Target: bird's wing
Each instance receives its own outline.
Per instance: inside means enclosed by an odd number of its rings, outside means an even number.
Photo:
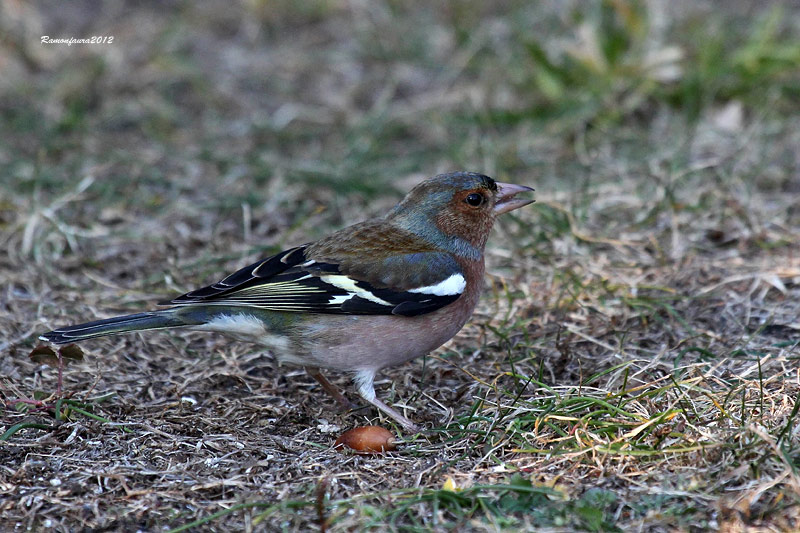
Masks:
[[[293,248],[248,266],[209,286],[195,290],[165,303],[171,305],[211,305],[244,306],[276,311],[313,313],[416,316],[434,311],[455,301],[465,289],[466,281],[460,266],[450,254],[429,250],[400,254],[396,253],[383,257],[378,254],[369,254],[357,262],[353,262],[353,254],[344,252],[337,254],[326,249],[325,255],[317,258],[312,245]]]

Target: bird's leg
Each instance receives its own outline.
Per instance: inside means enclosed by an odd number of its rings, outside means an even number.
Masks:
[[[57,393],[57,397],[60,398],[62,397],[63,375],[63,357],[60,348],[57,352],[58,360],[58,370]]]
[[[351,410],[355,408],[354,404],[351,402],[344,396],[339,388],[327,380],[327,378],[320,372],[319,368],[313,367],[304,367],[308,375],[315,379],[323,388],[327,392],[337,401],[344,410]]]
[[[420,428],[413,422],[377,398],[374,389],[374,381],[375,371],[369,370],[363,370],[356,373],[354,380],[357,386],[357,390],[360,396],[375,407],[389,416],[399,423],[407,431],[415,433],[420,431]]]

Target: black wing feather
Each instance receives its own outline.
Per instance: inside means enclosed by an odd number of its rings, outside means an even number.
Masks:
[[[349,277],[340,271],[340,265],[332,262],[317,262],[306,257],[307,245],[290,249],[242,268],[216,283],[187,293],[162,304],[179,306],[207,305],[245,306],[276,311],[338,314],[387,315],[415,316],[431,312],[455,301],[461,294],[438,295],[374,286],[367,281]],[[459,271],[456,265],[446,272],[443,279]]]

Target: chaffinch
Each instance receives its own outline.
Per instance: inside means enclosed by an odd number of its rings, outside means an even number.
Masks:
[[[349,405],[343,394],[320,373],[320,368],[352,372],[359,396],[411,431],[418,430],[413,422],[377,398],[372,381],[379,370],[424,355],[451,339],[471,316],[481,293],[484,271],[484,247],[497,215],[531,204],[534,200],[515,196],[532,188],[497,182],[482,174],[459,172],[436,176],[417,185],[385,217],[354,224],[318,241],[290,249],[254,263],[209,286],[194,290],[165,303],[169,308],[106,319],[58,329],[42,335],[40,339],[60,344],[131,331],[178,327],[224,333],[268,347],[281,362],[302,366],[340,403]]]

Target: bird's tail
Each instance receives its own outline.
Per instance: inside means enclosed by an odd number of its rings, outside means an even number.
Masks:
[[[178,313],[176,308],[146,312],[110,318],[57,329],[41,335],[39,339],[59,344],[63,344],[81,341],[92,338],[134,331],[196,325],[203,321],[194,320],[184,313]]]

